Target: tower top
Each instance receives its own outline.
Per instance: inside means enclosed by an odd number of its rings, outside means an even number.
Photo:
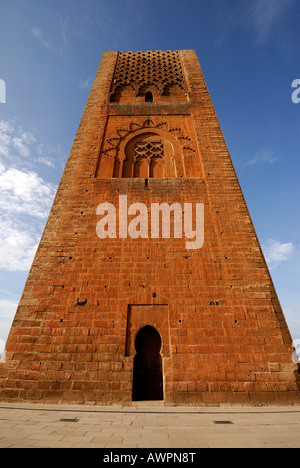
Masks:
[[[138,95],[141,89],[147,86],[152,85],[157,88],[160,94],[164,94],[167,87],[173,85],[178,85],[183,91],[187,93],[187,88],[185,83],[183,70],[180,55],[180,51],[155,51],[119,52],[115,74],[113,88],[113,94],[124,86],[130,86]]]

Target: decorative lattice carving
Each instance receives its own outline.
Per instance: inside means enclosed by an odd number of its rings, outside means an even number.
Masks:
[[[128,86],[132,87],[138,96],[141,89],[147,86],[151,85],[157,88],[160,94],[164,94],[169,85],[178,85],[187,94],[187,89],[185,85],[184,76],[178,51],[141,51],[137,52],[120,52],[117,64],[113,89],[113,93],[115,93],[124,86]]]
[[[154,142],[150,141],[148,142],[140,142],[136,143],[135,148],[135,160],[140,157],[144,157],[148,160],[151,160],[151,158],[156,157],[161,157],[163,160],[164,154],[163,142]]]

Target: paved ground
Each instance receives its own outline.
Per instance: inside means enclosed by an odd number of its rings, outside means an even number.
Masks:
[[[234,448],[242,447],[289,448],[300,448],[300,407],[236,408],[173,408],[154,405],[142,405],[135,407],[59,406],[0,403],[0,448],[54,448],[58,447],[65,448],[85,447],[96,448]],[[232,424],[220,424],[225,421]]]

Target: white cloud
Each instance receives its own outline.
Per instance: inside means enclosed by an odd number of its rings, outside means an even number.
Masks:
[[[31,168],[37,162],[53,168],[54,164],[50,156],[57,150],[47,145],[39,144],[33,134],[16,125],[13,121],[8,122],[1,120],[0,125],[0,211],[1,215],[0,230],[0,269],[8,271],[29,271],[34,255],[56,192],[56,187],[53,183],[47,182]]]
[[[45,48],[50,49],[50,44],[45,38],[45,36],[42,30],[38,27],[32,27],[31,30],[32,35],[37,39],[39,40],[39,41]]]
[[[71,17],[67,16],[64,19],[60,19],[59,24],[61,32],[62,38],[62,43],[60,47],[60,52],[62,55],[66,55],[69,51],[69,46],[71,34],[70,25],[70,18]]]
[[[18,306],[18,302],[6,299],[4,300],[0,300],[0,354],[3,352],[6,341]]]
[[[22,126],[17,124],[15,120],[9,121],[0,120],[0,271],[4,282],[0,291],[2,299],[0,303],[0,355],[3,348],[3,343],[7,339],[18,304],[15,297],[4,300],[5,295],[12,296],[5,286],[6,276],[11,277],[7,272],[28,272],[32,264],[56,191],[56,187],[53,183],[45,181],[36,171],[36,163],[54,167],[53,158],[57,155],[62,155],[60,147],[52,147],[38,142],[33,133],[25,130]]]
[[[5,341],[1,339],[0,340],[0,355],[2,354],[5,348]]]
[[[49,159],[42,157],[38,157],[35,161],[50,168],[55,168],[55,165],[53,161]]]
[[[36,138],[34,136],[31,132],[21,132],[20,136],[16,136],[12,138],[11,142],[14,148],[18,151],[20,155],[24,157],[28,157],[30,154],[30,146],[31,144],[36,142]]]
[[[14,126],[9,122],[4,121],[0,121],[0,156],[5,157],[3,158],[8,158],[10,154],[10,149],[12,145],[12,137],[11,135],[14,131]]]
[[[17,164],[20,160],[20,157],[25,159],[29,157],[32,151],[33,146],[37,141],[33,134],[30,132],[25,132],[21,126],[17,126],[15,123],[1,120],[0,123],[0,156],[5,159],[13,161]]]
[[[8,271],[29,271],[38,245],[39,239],[38,234],[41,234],[38,229],[36,233],[31,232],[33,227],[25,224],[23,225],[19,222],[14,224],[9,220],[0,223],[0,269]]]
[[[51,168],[55,168],[55,163],[53,157],[62,155],[63,151],[59,145],[52,146],[38,142],[32,132],[24,131],[23,127],[12,121],[2,121],[0,123],[0,157],[4,160],[15,166],[22,165],[23,170],[25,166],[32,167],[33,163],[37,162]]]
[[[7,121],[1,120],[0,123],[0,133],[12,133],[14,131],[14,127],[12,123]]]
[[[292,45],[286,36],[288,20],[288,16],[291,12],[292,8],[296,5],[296,0],[238,0],[232,7],[231,2],[221,2],[216,14],[219,30],[219,34],[216,39],[217,43],[222,44],[236,28],[250,31],[253,38],[253,42],[255,46],[263,46],[269,43],[276,44],[286,53]]]
[[[36,217],[45,218],[48,214],[57,188],[52,184],[46,182],[34,172],[25,172],[13,168],[6,170],[2,167],[0,170],[0,209],[2,212],[10,212],[14,216],[17,214],[25,214]]]
[[[256,39],[255,41],[257,45],[262,45],[267,43],[273,36],[274,28],[281,23],[283,18],[286,11],[295,4],[295,0],[253,0],[251,3],[250,12],[253,23],[255,29]]]
[[[16,312],[18,306],[18,302],[6,299],[4,300],[0,300],[0,313],[1,319],[9,320],[11,322],[13,319]]]
[[[61,156],[63,155],[63,151],[60,145],[51,145],[47,144],[39,143],[36,148],[37,154],[39,155],[35,161],[41,164],[45,165],[49,167],[55,168],[55,163],[53,157]]]
[[[20,155],[24,157],[28,157],[30,154],[30,152],[27,141],[26,140],[22,140],[22,138],[18,137],[14,137],[11,142],[14,148],[18,151]]]
[[[91,88],[93,81],[93,77],[89,77],[84,80],[82,80],[79,84],[79,88],[83,90],[89,90]]]
[[[28,271],[32,263],[44,225],[45,220],[49,213],[56,191],[56,187],[52,184],[46,182],[34,172],[29,173],[12,168],[7,170],[2,166],[0,169],[0,210],[1,214],[0,233],[0,269],[8,271]]]
[[[294,250],[294,246],[292,242],[286,243],[281,243],[270,238],[262,247],[267,261],[270,266],[274,268],[279,263],[283,261],[287,261],[290,257]]]
[[[272,150],[263,150],[255,155],[252,159],[245,163],[245,167],[249,166],[258,165],[273,164],[278,161],[281,157],[276,156]]]
[[[300,304],[297,308],[291,309],[288,308],[284,310],[284,314],[286,319],[288,323],[289,329],[294,340],[300,340],[300,318],[299,320],[300,312]]]

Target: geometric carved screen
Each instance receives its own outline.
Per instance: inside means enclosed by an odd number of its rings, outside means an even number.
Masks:
[[[123,178],[131,177],[136,178],[162,178],[166,176],[165,171],[164,144],[162,140],[156,141],[143,139],[139,141],[136,141],[132,149],[134,153],[131,157],[130,153],[125,161],[122,174]]]
[[[159,178],[164,177],[164,149],[162,141],[156,142],[151,141],[141,142],[136,143],[135,148],[135,158],[134,177],[153,178]]]
[[[135,148],[135,160],[139,157],[145,157],[150,160],[151,160],[152,157],[159,157],[163,158],[163,143],[162,141],[156,142],[148,141],[150,142],[140,142],[136,143]]]

